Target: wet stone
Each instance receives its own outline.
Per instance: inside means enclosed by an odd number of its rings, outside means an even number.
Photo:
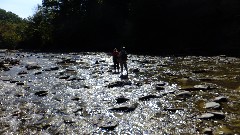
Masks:
[[[218,103],[221,102],[227,102],[228,101],[227,97],[221,96],[217,97],[216,96],[213,100],[213,101]]]
[[[212,81],[212,78],[197,78],[201,81]]]
[[[41,67],[39,65],[35,64],[28,64],[24,67],[28,70],[40,69]]]
[[[145,101],[149,100],[153,98],[160,98],[162,96],[152,95],[149,95],[141,97],[138,99],[141,101]]]
[[[48,93],[48,91],[39,91],[35,93],[35,95],[39,96],[43,97],[41,96],[46,96]]]
[[[16,82],[17,85],[24,85],[24,83],[22,82]]]
[[[16,97],[20,97],[24,96],[24,93],[20,92],[19,92],[15,94]]]
[[[44,117],[42,118],[35,123],[33,125],[40,129],[45,129],[49,128],[52,124],[54,119],[53,117]]]
[[[165,86],[167,84],[164,82],[157,82],[156,84],[157,88],[159,86]]]
[[[117,98],[116,99],[116,103],[119,103],[117,104],[123,103],[129,101],[129,99],[124,97],[119,97]]]
[[[85,79],[77,77],[71,77],[66,80],[68,81],[76,81],[85,80]]]
[[[75,120],[74,122],[72,118],[68,116],[64,116],[63,119],[64,123],[69,124],[75,123]]]
[[[220,120],[225,118],[225,114],[221,112],[207,112],[209,113],[205,113],[196,117],[199,119],[205,119],[210,120],[211,119]]]
[[[179,111],[183,111],[185,109],[181,108],[164,108],[165,111],[174,112]]]
[[[26,71],[21,71],[17,74],[19,75],[28,74]]]
[[[54,71],[55,70],[59,70],[59,67],[51,67],[50,70]]]
[[[51,69],[44,69],[41,71],[51,71]]]
[[[133,71],[131,72],[136,73],[140,72],[140,69],[136,68],[137,69],[133,69]]]
[[[136,82],[135,85],[138,86],[142,86],[143,85],[142,82]]]
[[[222,112],[212,112],[210,113],[214,114],[214,118],[217,119],[224,119],[225,118],[225,114]]]
[[[115,129],[118,125],[118,123],[116,122],[103,122],[105,123],[101,123],[99,126],[99,128],[109,131],[111,131]]]
[[[204,128],[206,129],[203,129],[203,134],[210,135],[214,134],[213,133],[212,129],[208,128]]]
[[[10,77],[6,76],[2,76],[1,75],[0,80],[5,81],[10,81],[11,80]]]
[[[129,81],[118,81],[110,83],[107,87],[109,88],[118,87],[123,87],[125,85],[129,85],[133,84]]]
[[[163,90],[166,89],[162,86],[160,86],[156,85],[156,90]]]
[[[62,101],[62,98],[59,96],[54,96],[53,99],[60,102]]]
[[[196,117],[199,119],[209,119],[214,117],[214,114],[210,113],[205,113],[199,116]]]
[[[80,97],[74,97],[70,100],[77,101],[81,100],[80,99]]]
[[[205,104],[204,108],[209,109],[209,108],[218,109],[220,108],[220,104],[216,102],[209,102]]]
[[[8,67],[3,67],[4,72],[5,71],[9,71],[11,69]]]
[[[180,92],[176,94],[176,96],[181,97],[191,97],[192,96],[191,92],[187,91],[182,91],[184,92]]]
[[[71,59],[72,58],[66,58],[68,59],[64,59],[61,61],[56,63],[59,64],[67,64],[76,63],[76,61]]]
[[[37,75],[42,74],[42,72],[36,72],[33,74]]]
[[[195,85],[192,87],[180,88],[179,90],[193,91],[204,90],[208,90],[215,89],[210,87],[211,86],[205,85]]]
[[[100,62],[98,61],[96,61],[95,64],[100,64]]]
[[[121,75],[120,78],[123,79],[128,79],[128,75]]]
[[[210,89],[210,86],[206,85],[194,85],[194,88],[199,89],[206,90]]]
[[[59,79],[67,79],[71,76],[60,76]]]
[[[73,113],[77,114],[76,115],[80,113],[80,115],[83,110],[83,108],[78,108],[75,110],[73,110]]]
[[[111,108],[112,109],[108,109],[111,111],[120,112],[131,112],[135,110],[137,108],[138,104],[139,103],[135,103],[131,105],[123,105]]]
[[[194,73],[199,74],[202,73],[206,73],[208,71],[204,69],[202,70],[195,70],[191,72]]]

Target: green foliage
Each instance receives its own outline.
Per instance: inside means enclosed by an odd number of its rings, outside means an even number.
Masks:
[[[0,45],[10,45],[8,46],[30,49],[42,49],[84,51],[105,51],[113,48],[122,46],[123,44],[127,47],[129,52],[136,52],[153,54],[173,53],[180,52],[194,53],[203,52],[209,53],[216,52],[221,50],[226,52],[226,47],[231,54],[231,47],[240,50],[239,44],[240,40],[239,36],[240,30],[240,23],[239,19],[240,9],[240,2],[237,0],[224,0],[220,1],[212,0],[200,0],[196,1],[188,0],[183,1],[175,0],[119,0],[42,0],[42,6],[39,6],[34,15],[26,20],[22,20],[13,14],[0,9],[1,26],[0,27]],[[148,46],[143,48],[138,46]]]
[[[25,34],[24,32],[25,38],[24,43],[19,46],[19,48],[30,49],[39,49],[48,48],[45,46],[48,46],[50,44],[52,44],[52,36],[53,26],[51,22],[54,17],[54,14],[46,11],[43,7],[39,6],[38,7],[36,13],[31,17],[28,18],[27,26],[25,29]]]
[[[15,14],[8,12],[4,11],[6,10],[0,9],[0,48],[4,48],[15,49],[15,48],[18,44],[20,42],[23,40],[24,30],[26,27],[26,20],[23,20]]]
[[[0,20],[3,21],[14,23],[18,23],[22,21],[22,19],[18,16],[15,14],[11,12],[7,12],[3,9],[0,9]]]

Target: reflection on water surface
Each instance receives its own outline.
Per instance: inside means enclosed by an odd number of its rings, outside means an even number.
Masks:
[[[238,120],[240,116],[240,109],[239,98],[240,86],[239,82],[240,78],[240,58],[222,56],[206,57],[201,56],[171,57],[132,55],[129,56],[128,64],[129,68],[129,75],[127,79],[121,79],[119,74],[113,73],[112,59],[110,55],[103,53],[46,53],[16,52],[6,55],[1,55],[0,90],[0,134],[9,134],[200,134],[205,133],[222,134],[220,133],[229,134],[240,133],[240,121]]]

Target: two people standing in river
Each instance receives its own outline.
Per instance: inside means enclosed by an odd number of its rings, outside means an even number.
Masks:
[[[128,55],[125,49],[125,47],[122,47],[119,53],[118,50],[115,48],[113,51],[113,60],[115,73],[117,68],[119,73],[119,66],[120,64],[121,72],[122,76],[123,74],[124,68],[126,71],[128,76],[127,58],[127,54]]]

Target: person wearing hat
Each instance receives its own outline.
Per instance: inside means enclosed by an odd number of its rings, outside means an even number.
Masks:
[[[128,74],[127,59],[127,53],[124,46],[123,48],[122,46],[122,48],[119,54],[119,61],[121,70],[121,74],[123,74],[124,69],[124,67],[127,73],[128,76]]]

